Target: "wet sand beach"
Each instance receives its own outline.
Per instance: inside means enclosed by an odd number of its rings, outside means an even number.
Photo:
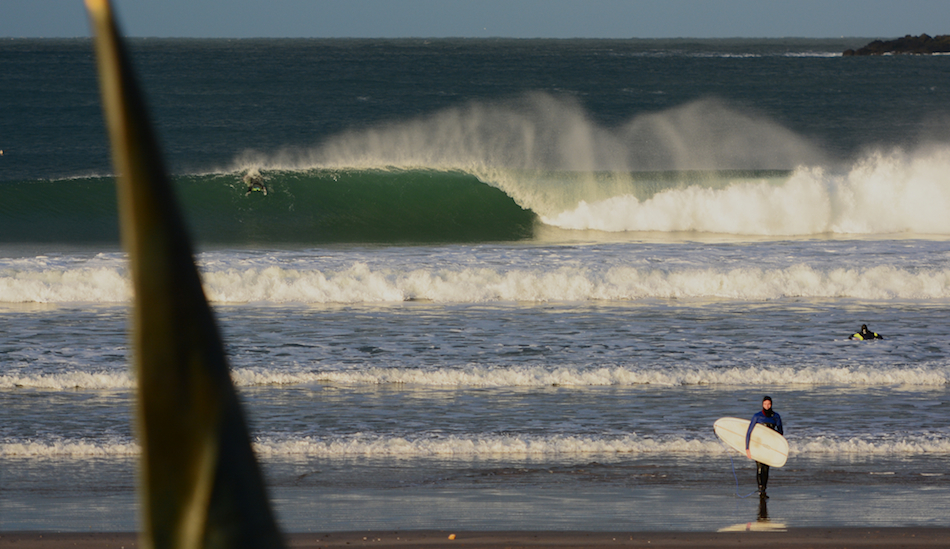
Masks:
[[[538,548],[602,548],[625,547],[674,548],[704,547],[709,548],[767,545],[771,549],[797,549],[801,548],[844,549],[876,548],[880,549],[946,547],[950,542],[950,528],[923,528],[894,527],[890,528],[794,528],[779,532],[568,532],[564,531],[466,532],[435,531],[431,530],[313,533],[289,534],[287,538],[289,548],[309,549],[343,547],[404,548],[420,547],[436,548],[496,549],[525,547]],[[55,548],[98,549],[131,549],[140,546],[135,533],[84,533],[4,532],[0,535],[0,549],[51,549]]]

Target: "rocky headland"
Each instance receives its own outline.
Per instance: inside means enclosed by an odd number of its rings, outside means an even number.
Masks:
[[[950,53],[950,35],[941,35],[934,37],[924,34],[918,36],[907,35],[901,38],[886,41],[876,40],[857,50],[849,49],[843,52],[843,56],[882,55],[887,54],[906,54],[929,55],[936,53]]]

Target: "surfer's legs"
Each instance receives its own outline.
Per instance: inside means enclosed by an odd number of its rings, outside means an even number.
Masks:
[[[757,469],[757,473],[756,477],[760,494],[765,495],[767,486],[769,471],[769,466],[763,463],[756,462]]]

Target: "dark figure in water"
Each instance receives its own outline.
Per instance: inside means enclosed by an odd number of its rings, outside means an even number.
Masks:
[[[869,330],[867,326],[863,324],[859,331],[849,336],[849,339],[856,340],[884,339],[883,337],[876,333]]]
[[[258,174],[250,174],[250,173],[244,176],[243,180],[247,187],[246,196],[251,194],[253,192],[261,192],[265,197],[267,193],[267,189],[263,182],[263,178]]]
[[[764,396],[762,403],[762,410],[758,412],[752,417],[746,437],[746,451],[747,457],[752,458],[749,446],[752,432],[756,424],[760,423],[776,431],[780,434],[784,434],[780,415],[772,410],[772,400],[770,396]],[[757,480],[760,498],[768,498],[766,491],[770,467],[763,463],[757,461]]]

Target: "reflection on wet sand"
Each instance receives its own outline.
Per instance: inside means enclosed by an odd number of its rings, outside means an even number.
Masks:
[[[721,532],[750,531],[765,532],[783,532],[787,531],[787,527],[785,523],[781,522],[772,522],[769,517],[768,511],[767,498],[760,498],[759,503],[757,520],[754,522],[741,523],[721,528],[716,531]]]

